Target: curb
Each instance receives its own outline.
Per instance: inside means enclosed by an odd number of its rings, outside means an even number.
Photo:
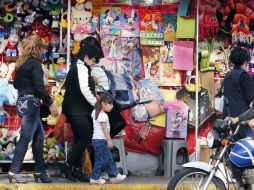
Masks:
[[[0,190],[166,190],[168,185],[164,184],[110,184],[100,185],[80,184],[38,184],[40,185],[34,184],[1,184],[0,186]]]

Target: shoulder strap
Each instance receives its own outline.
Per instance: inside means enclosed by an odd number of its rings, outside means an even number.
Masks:
[[[110,82],[110,89],[113,96],[115,96],[115,82],[114,78],[113,73],[105,69],[105,71],[104,69],[105,73],[107,76]]]

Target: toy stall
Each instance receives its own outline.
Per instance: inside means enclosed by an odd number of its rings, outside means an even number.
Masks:
[[[213,119],[218,116],[213,107],[213,100],[216,90],[220,88],[221,80],[229,70],[228,57],[233,44],[239,43],[251,49],[252,45],[252,17],[253,3],[245,1],[230,1],[222,2],[215,0],[209,1],[179,0],[86,0],[23,0],[15,1],[7,0],[1,1],[0,8],[0,163],[10,163],[13,156],[13,151],[19,136],[19,130],[21,119],[17,116],[15,108],[17,93],[12,84],[15,73],[15,62],[22,52],[21,45],[23,39],[30,35],[35,33],[43,37],[46,47],[42,57],[45,87],[56,101],[60,111],[64,93],[64,79],[79,49],[82,40],[91,35],[98,39],[103,49],[104,57],[99,63],[108,71],[121,78],[128,96],[125,103],[120,104],[121,112],[126,124],[123,130],[117,136],[123,139],[126,151],[151,154],[157,157],[161,157],[161,143],[169,140],[186,142],[185,149],[180,149],[179,154],[188,156],[183,162],[187,162],[189,158],[198,160],[198,144],[211,128]],[[51,117],[47,108],[42,104],[41,115],[46,135],[44,150],[44,157],[47,163],[60,163],[64,161],[72,140],[71,127],[61,117],[55,118]],[[29,148],[24,162],[33,162],[31,148]],[[239,24],[240,20],[245,25]]]

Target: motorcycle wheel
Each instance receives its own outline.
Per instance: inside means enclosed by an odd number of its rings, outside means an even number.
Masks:
[[[208,178],[208,172],[205,171],[200,169],[194,168],[184,168],[184,169],[177,172],[175,176],[171,179],[168,185],[167,190],[176,190],[180,189],[197,190],[202,190],[203,187],[206,180],[204,180],[203,184],[202,182],[200,187],[198,187],[198,184],[204,179]],[[208,190],[211,189],[222,190],[226,190],[226,188],[222,180],[216,177],[213,177],[213,178],[209,185]]]

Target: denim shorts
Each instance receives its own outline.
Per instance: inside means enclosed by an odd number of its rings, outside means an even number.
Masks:
[[[20,117],[23,117],[23,115],[28,114],[32,115],[36,113],[40,108],[40,100],[34,96],[23,96],[18,98],[16,108],[17,108],[17,112]]]

